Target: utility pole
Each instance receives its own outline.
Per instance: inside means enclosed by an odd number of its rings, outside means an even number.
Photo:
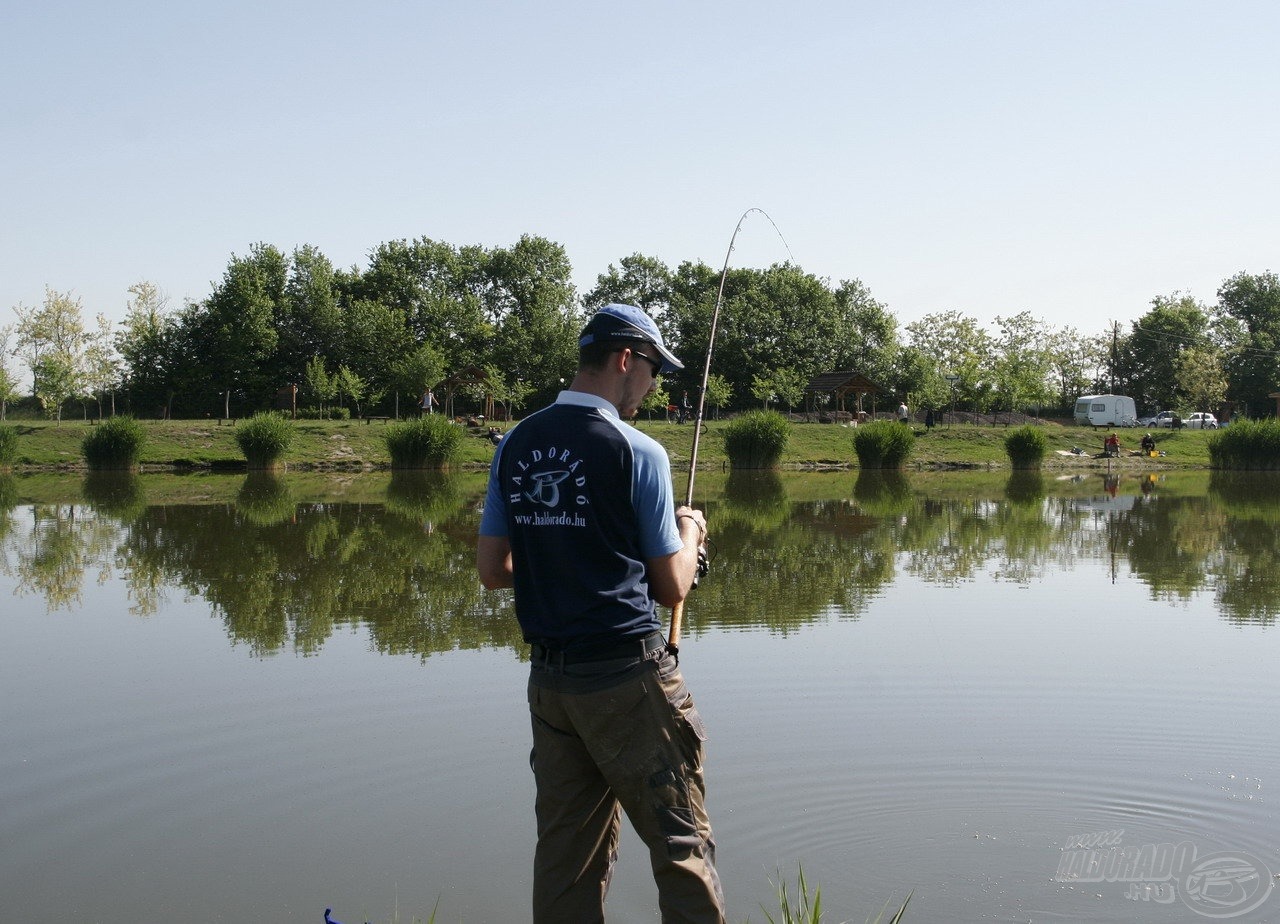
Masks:
[[[1118,361],[1118,346],[1119,322],[1113,322],[1113,332],[1110,369],[1110,385],[1109,392],[1115,394],[1115,386],[1116,368]]]

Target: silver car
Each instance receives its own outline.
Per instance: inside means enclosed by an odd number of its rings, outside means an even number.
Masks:
[[[1185,427],[1193,429],[1218,429],[1218,422],[1214,414],[1198,412],[1192,414],[1185,422]]]

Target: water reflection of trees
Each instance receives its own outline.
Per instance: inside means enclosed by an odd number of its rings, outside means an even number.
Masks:
[[[466,518],[455,504],[453,521],[429,522],[390,513],[385,506],[342,504],[296,505],[286,519],[277,511],[264,523],[262,506],[247,514],[239,500],[234,507],[154,507],[128,526],[120,552],[137,567],[163,573],[186,592],[206,598],[223,621],[230,638],[260,655],[290,647],[304,654],[316,651],[338,628],[366,626],[376,647],[386,652],[426,655],[458,647],[517,646],[520,636],[499,598],[482,592],[473,568],[473,518]]]
[[[743,473],[706,501],[717,551],[712,570],[691,599],[686,617],[691,634],[712,626],[760,627],[785,632],[832,615],[854,619],[901,574],[943,585],[979,580],[1028,583],[1090,561],[1127,569],[1145,583],[1153,600],[1177,603],[1210,592],[1228,620],[1271,623],[1280,609],[1280,505],[1272,482],[1215,479],[1208,489],[1112,494],[1092,482],[1062,487],[1019,473],[1002,481],[910,480],[897,473],[869,473],[835,483],[845,496],[799,501],[775,474]],[[232,640],[260,656],[287,649],[310,654],[340,629],[367,631],[378,650],[424,656],[443,650],[497,646],[523,650],[507,594],[482,592],[473,569],[477,495],[439,473],[411,473],[390,482],[383,503],[299,502],[285,479],[269,475],[249,477],[233,500],[219,504],[147,506],[137,478],[84,481],[81,502],[19,505],[13,478],[0,478],[0,566],[20,594],[41,594],[51,611],[81,605],[88,580],[103,582],[118,570],[137,615],[155,613],[170,588],[207,599]]]

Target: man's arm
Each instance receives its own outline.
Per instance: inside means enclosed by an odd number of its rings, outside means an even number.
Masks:
[[[676,511],[677,523],[683,545],[681,549],[670,555],[647,559],[646,566],[652,597],[660,604],[671,607],[684,600],[691,589],[697,570],[698,550],[706,536],[705,518],[702,511],[682,506]]]
[[[479,535],[477,543],[476,563],[481,582],[488,590],[513,587],[513,568],[510,543],[507,537]]]

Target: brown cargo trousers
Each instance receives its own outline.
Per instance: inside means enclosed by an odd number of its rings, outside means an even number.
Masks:
[[[533,732],[532,765],[537,786],[536,813],[538,836],[534,867],[533,916],[534,924],[590,924],[604,921],[604,904],[617,854],[622,810],[649,850],[663,924],[724,924],[724,897],[714,863],[715,843],[704,804],[705,788],[702,765],[705,730],[673,656],[657,651],[649,659],[576,665],[533,664],[528,690]]]

